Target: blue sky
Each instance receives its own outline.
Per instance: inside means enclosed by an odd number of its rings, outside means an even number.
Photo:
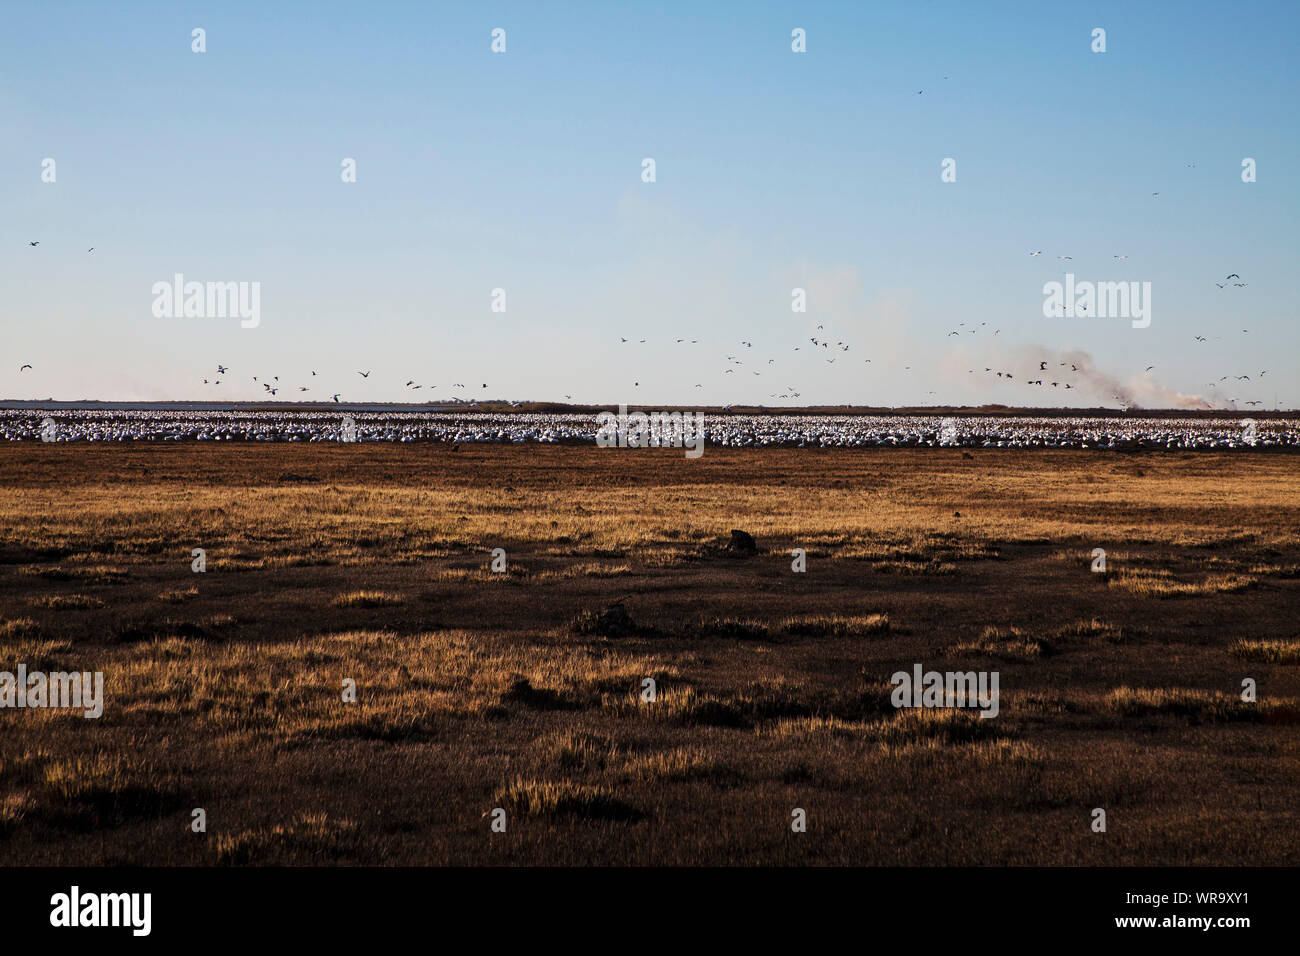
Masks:
[[[1112,385],[1146,406],[1229,398],[1300,407],[1296,287],[1300,218],[1296,118],[1297,3],[657,3],[51,3],[5,7],[0,49],[0,277],[4,290],[0,398],[260,399],[260,380],[279,374],[284,397],[380,400],[461,396],[662,404],[723,403],[831,403],[1112,404]],[[1151,327],[1135,330],[1126,319],[1044,318],[1042,286],[1069,270],[1080,280],[1151,282]],[[179,272],[188,280],[261,282],[261,322],[252,330],[229,318],[155,318],[152,287]],[[1022,384],[1037,362],[1086,353],[1098,373],[1069,393]],[[791,312],[791,288],[808,289],[808,313]],[[1242,158],[1256,159],[1258,182],[1241,182]],[[202,385],[219,362],[231,368],[219,387]],[[1090,52],[1093,27],[1106,29],[1107,52]],[[343,158],[356,158],[357,183],[340,181]],[[206,29],[207,53],[191,52],[192,28]],[[642,158],[655,158],[657,182],[641,182]],[[506,53],[489,50],[494,27],[506,29]],[[807,53],[791,52],[793,28],[807,31]],[[491,312],[492,289],[506,289],[506,313]],[[941,162],[956,159],[957,182],[941,182]],[[41,182],[44,158],[56,160],[56,182]],[[1016,371],[1012,385],[982,369]],[[1214,285],[1236,272],[1246,288]]]

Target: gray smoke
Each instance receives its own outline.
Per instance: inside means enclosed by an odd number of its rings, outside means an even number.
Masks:
[[[1118,402],[1132,408],[1164,408],[1211,409],[1222,406],[1200,395],[1188,395],[1158,383],[1154,373],[1138,374],[1125,382],[1115,375],[1097,368],[1091,354],[1081,349],[1058,350],[1040,346],[1025,346],[1015,350],[1015,374],[1033,379],[1069,383],[1084,396],[1098,399],[1105,403]],[[1040,362],[1047,362],[1047,370],[1040,370]]]

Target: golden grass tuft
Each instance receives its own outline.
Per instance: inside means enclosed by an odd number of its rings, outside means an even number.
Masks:
[[[1237,640],[1229,648],[1230,653],[1239,659],[1255,662],[1291,665],[1300,663],[1300,641],[1270,640]]]
[[[404,603],[401,595],[378,591],[364,590],[341,593],[335,597],[330,604],[337,608],[375,608],[395,606]]]
[[[1105,709],[1116,715],[1127,718],[1155,716],[1177,716],[1199,723],[1256,722],[1287,724],[1300,722],[1300,709],[1293,700],[1264,699],[1253,702],[1242,701],[1239,697],[1220,692],[1186,688],[1134,688],[1123,686],[1112,691],[1104,700]]]
[[[1166,598],[1204,596],[1227,593],[1239,593],[1257,585],[1257,576],[1232,573],[1211,574],[1198,581],[1182,581],[1174,578],[1170,571],[1162,569],[1144,569],[1125,568],[1108,572],[1107,583],[1143,597]]]
[[[607,787],[576,784],[568,781],[545,781],[533,779],[517,778],[498,790],[495,798],[506,810],[525,816],[572,816],[588,820],[629,821],[636,819],[641,815],[636,809],[620,799]]]
[[[728,763],[699,746],[673,748],[672,750],[634,756],[627,760],[620,769],[621,777],[630,782],[643,783],[706,781],[718,785],[725,785],[739,781],[740,775]]]
[[[1035,661],[1054,652],[1052,645],[1045,640],[1034,637],[1019,628],[990,626],[984,628],[977,641],[960,643],[950,648],[953,653],[983,655],[1028,662]]]
[[[68,595],[49,595],[36,598],[31,601],[31,606],[54,610],[75,610],[101,608],[104,601],[90,596],[78,594],[70,594]]]
[[[235,866],[291,860],[297,863],[318,865],[334,863],[354,855],[359,839],[357,823],[347,818],[334,819],[324,812],[300,814],[288,823],[279,823],[270,827],[245,830],[235,834],[219,834],[213,842],[217,864]]]
[[[32,618],[0,619],[0,640],[17,640],[30,639],[38,636],[42,632],[39,626]]]
[[[883,613],[876,613],[865,615],[851,616],[833,615],[812,615],[786,618],[779,627],[784,633],[799,636],[837,637],[866,637],[890,633],[890,623],[888,615]]]

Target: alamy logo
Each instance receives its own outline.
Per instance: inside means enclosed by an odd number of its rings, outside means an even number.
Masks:
[[[56,927],[129,927],[136,937],[148,936],[151,931],[151,893],[82,893],[77,885],[73,885],[68,893],[56,893],[51,898],[50,925]]]
[[[638,448],[649,447],[666,447],[687,448],[686,458],[698,458],[703,454],[705,438],[704,414],[700,412],[639,412],[627,413],[627,405],[620,405],[618,415],[608,411],[600,412],[597,418],[596,444],[600,447]]]
[[[186,282],[182,273],[176,273],[172,282],[161,281],[154,284],[151,290],[154,297],[152,312],[156,318],[217,318],[238,317],[242,328],[256,328],[260,323],[260,281],[201,282],[195,281]]]
[[[1074,274],[1067,273],[1064,284],[1054,281],[1044,284],[1042,291],[1044,295],[1043,314],[1049,318],[1076,318],[1129,318],[1133,328],[1147,328],[1151,321],[1151,282],[1096,282],[1084,281],[1076,284]]]
[[[891,694],[891,702],[895,708],[960,708],[980,706],[980,718],[995,718],[999,711],[999,672],[952,672],[924,671],[919,663],[914,665],[912,673],[900,671],[893,674],[890,681],[894,688]]]
[[[57,672],[49,674],[37,671],[28,672],[25,664],[19,664],[15,672],[0,671],[0,708],[37,708],[82,709],[84,718],[97,720],[103,713],[103,672]]]

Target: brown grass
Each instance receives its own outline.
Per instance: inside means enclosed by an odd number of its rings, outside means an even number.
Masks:
[[[941,450],[710,450],[702,459],[570,447],[428,446],[23,446],[0,447],[0,669],[103,670],[106,713],[97,722],[60,710],[0,709],[0,864],[816,864],[1298,864],[1300,855],[1292,784],[1300,768],[1300,675],[1293,609],[1300,604],[1300,472],[1291,456],[1010,452],[966,458]],[[928,669],[1000,671],[1001,713],[989,721],[970,711],[893,710],[888,677],[919,662]],[[784,839],[792,806],[808,806],[818,824],[798,839]],[[731,528],[748,529],[760,547],[750,558],[725,552]],[[621,602],[634,627],[602,634],[597,615]],[[1094,806],[1120,809],[1104,841],[1086,826]],[[1091,548],[1106,547],[1110,575],[1089,572]],[[508,834],[489,834],[490,812],[507,809]],[[210,833],[190,832],[192,808],[207,809]],[[508,573],[489,572],[492,548],[507,549]],[[190,571],[192,547],[208,550],[207,573]],[[790,572],[791,549],[807,551],[807,574]],[[1243,678],[1257,681],[1258,701],[1240,700]]]

